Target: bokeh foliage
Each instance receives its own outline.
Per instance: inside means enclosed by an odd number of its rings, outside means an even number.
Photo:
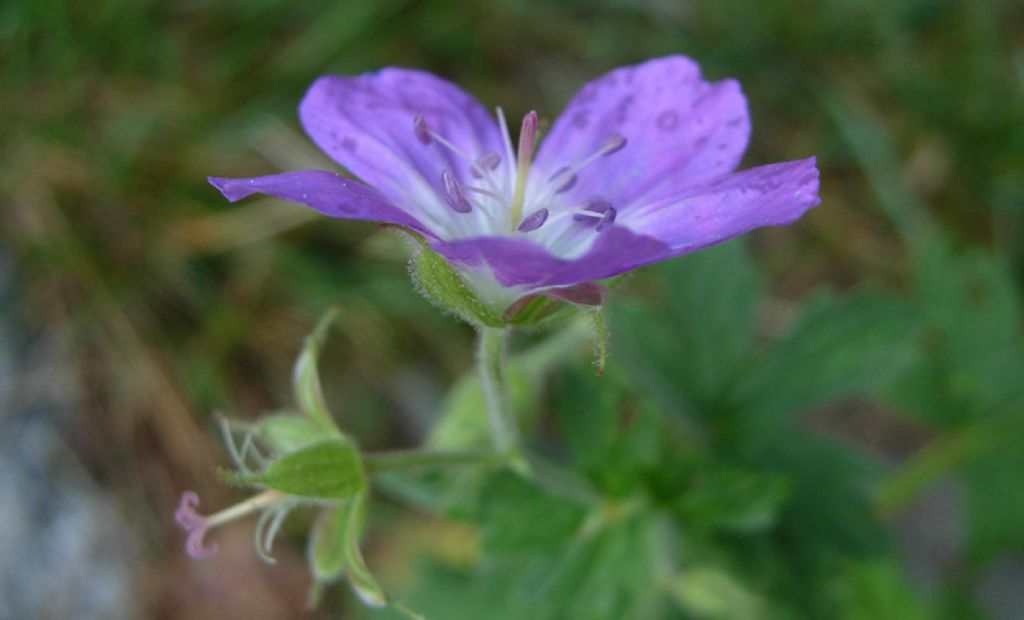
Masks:
[[[521,397],[537,446],[591,479],[608,502],[598,512],[545,494],[506,474],[462,481],[453,497],[435,497],[437,479],[392,481],[388,490],[450,520],[429,520],[385,503],[371,511],[369,563],[382,567],[381,577],[438,617],[539,617],[850,618],[983,617],[995,607],[978,594],[996,564],[1020,560],[1024,545],[1024,354],[1021,329],[1024,223],[1024,7],[1008,0],[708,2],[391,0],[347,2],[97,0],[93,2],[12,0],[0,6],[0,236],[19,288],[5,315],[59,348],[87,390],[70,442],[89,474],[116,493],[166,594],[144,603],[156,614],[205,613],[190,597],[199,573],[179,561],[181,540],[167,519],[179,490],[196,486],[210,504],[230,499],[209,473],[225,457],[213,440],[212,410],[248,417],[288,402],[291,360],[318,315],[336,302],[346,309],[338,334],[324,353],[322,377],[345,429],[369,449],[418,444],[440,415],[462,416],[475,401],[462,376],[470,366],[472,333],[419,297],[407,280],[405,244],[371,225],[327,221],[296,207],[262,199],[229,206],[204,181],[205,175],[245,175],[332,165],[301,136],[293,111],[307,84],[324,72],[354,73],[396,63],[445,75],[515,116],[535,107],[549,121],[583,80],[617,65],[678,51],[698,58],[709,78],[739,77],[750,100],[754,134],[745,166],[818,154],[824,203],[799,224],[643,271],[618,290],[608,311],[613,355],[605,380],[593,380],[585,346],[568,362],[521,378],[544,397]],[[962,541],[954,562],[923,581],[906,574],[901,536],[931,516],[912,508],[944,484],[962,496]],[[302,565],[284,563],[247,588],[266,587]],[[327,605],[352,609],[345,596],[333,595]],[[464,441],[465,417],[447,435]],[[228,613],[257,618],[242,602]],[[544,337],[532,334],[517,344],[525,350]]]

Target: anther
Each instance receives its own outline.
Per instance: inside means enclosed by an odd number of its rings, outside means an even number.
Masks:
[[[549,212],[547,208],[542,208],[542,209],[535,211],[523,219],[517,229],[520,232],[531,232],[541,227],[548,218]]]
[[[566,166],[561,168],[557,171],[549,178],[549,182],[556,182],[553,189],[554,193],[561,193],[569,190],[577,183],[577,176],[572,172],[570,167]]]
[[[615,208],[609,205],[607,209],[595,228],[595,232],[600,232],[608,226],[614,224],[616,218],[617,212]]]
[[[465,197],[462,193],[458,183],[452,173],[449,169],[445,169],[442,173],[442,179],[446,200],[451,208],[459,213],[468,213],[472,211],[472,207]]]
[[[598,233],[615,222],[617,215],[617,210],[606,200],[600,197],[594,197],[589,200],[587,205],[581,211],[574,214],[573,219],[578,222],[596,223],[595,230]]]
[[[592,222],[594,220],[604,216],[612,207],[608,201],[600,197],[593,197],[588,200],[587,205],[583,208],[581,212],[574,214],[574,220],[581,222],[588,221]]]
[[[432,141],[431,131],[422,115],[418,115],[414,118],[413,125],[414,133],[419,141],[424,145],[429,145]]]
[[[610,155],[619,151],[625,147],[627,143],[627,139],[623,136],[619,134],[610,134],[604,138],[598,150],[604,156]]]
[[[496,153],[490,153],[480,157],[476,160],[475,165],[471,167],[471,174],[476,178],[483,178],[485,171],[495,171],[500,164],[501,160],[500,156]]]

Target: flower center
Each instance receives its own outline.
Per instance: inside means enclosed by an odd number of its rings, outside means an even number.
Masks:
[[[425,147],[433,145],[442,150],[438,155],[443,159],[449,153],[466,164],[472,177],[483,183],[473,184],[461,182],[447,163],[441,170],[442,197],[447,205],[458,214],[469,214],[477,210],[495,224],[494,228],[510,232],[529,233],[537,230],[546,224],[571,217],[573,222],[592,225],[597,233],[614,223],[618,211],[600,195],[592,197],[582,204],[567,204],[557,198],[577,185],[578,173],[600,158],[619,152],[628,144],[626,138],[614,133],[606,136],[593,152],[557,169],[527,202],[527,188],[531,164],[537,147],[538,117],[534,110],[523,117],[517,151],[513,152],[506,121],[502,110],[498,107],[497,116],[509,167],[502,175],[497,174],[503,160],[501,155],[492,152],[473,157],[432,129],[421,114],[412,121],[414,134]],[[510,186],[508,173],[515,171]]]

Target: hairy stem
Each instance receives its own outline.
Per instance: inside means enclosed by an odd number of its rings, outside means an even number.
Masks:
[[[367,454],[363,456],[363,463],[369,473],[400,469],[410,469],[422,467],[440,467],[462,465],[483,465],[500,463],[502,459],[496,452],[489,450],[410,450],[406,451],[396,451]]]
[[[503,328],[481,327],[478,336],[477,365],[495,448],[500,455],[513,461],[519,458],[520,452],[517,422],[509,397],[505,371],[507,331]]]

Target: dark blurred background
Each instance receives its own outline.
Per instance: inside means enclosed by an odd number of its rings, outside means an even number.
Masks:
[[[771,364],[769,385],[785,393],[788,378],[835,369],[825,394],[786,402],[805,431],[828,437],[876,466],[870,514],[887,533],[890,563],[858,585],[893,604],[866,611],[837,594],[836,614],[794,617],[904,618],[913,617],[1024,619],[1024,353],[1020,327],[1024,261],[1024,4],[1010,0],[800,1],[458,0],[284,1],[9,0],[0,7],[0,487],[0,618],[282,618],[302,615],[307,585],[301,517],[290,520],[271,567],[258,562],[250,545],[251,523],[217,531],[222,553],[214,560],[190,562],[171,516],[181,491],[195,488],[208,510],[244,497],[217,482],[212,468],[227,463],[212,415],[218,411],[244,419],[290,404],[290,366],[304,336],[323,310],[340,301],[347,311],[324,356],[323,377],[336,413],[366,449],[417,445],[429,429],[447,389],[472,363],[472,332],[420,299],[407,279],[407,246],[370,224],[326,220],[296,206],[259,198],[231,206],[205,182],[206,175],[241,176],[332,166],[300,132],[294,109],[310,81],[325,73],[353,74],[392,65],[423,68],[458,82],[489,106],[502,105],[513,119],[533,107],[550,120],[584,81],[614,67],[676,52],[697,58],[709,80],[738,77],[749,100],[754,130],[745,166],[818,155],[823,205],[790,228],[761,231],[745,239],[760,285],[750,284],[759,342],[783,341],[793,322],[838,298],[841,310],[828,315],[788,361]],[[405,589],[418,556],[455,568],[471,564],[478,545],[472,527],[383,503],[368,537],[368,558],[384,582]],[[642,270],[617,296],[649,307],[676,277],[711,268],[682,259],[678,265]],[[626,307],[612,330],[612,375],[631,376],[632,309]],[[323,617],[359,614],[346,591],[330,594]],[[717,612],[683,605],[678,617],[728,617]],[[585,370],[589,362],[585,346],[571,364]],[[704,293],[697,291],[691,305],[699,315]]]

